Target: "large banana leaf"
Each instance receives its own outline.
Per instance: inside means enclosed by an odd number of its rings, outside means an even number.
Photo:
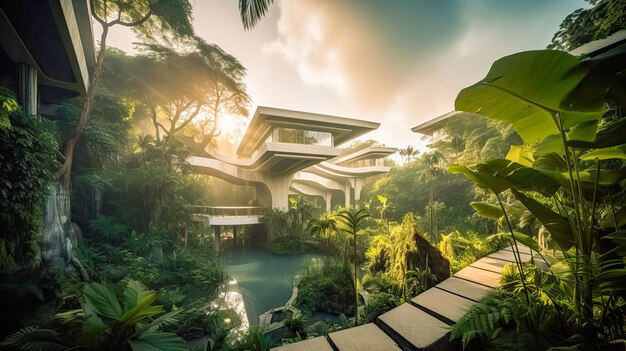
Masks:
[[[563,103],[569,95],[587,75],[588,69],[579,59],[564,52],[543,50],[523,52],[504,57],[494,62],[486,77],[479,82],[462,90],[457,97],[455,103],[455,110],[476,113],[495,119],[510,121],[518,133],[526,143],[533,144],[559,132],[554,116],[558,113],[563,121],[563,128],[568,129],[582,122],[597,120],[605,113],[603,101],[586,105],[584,110],[572,110],[569,104]]]
[[[482,202],[471,202],[470,204],[474,209],[477,214],[482,217],[492,219],[498,220],[503,217],[504,214],[500,208],[500,207],[488,203]]]
[[[603,148],[615,146],[625,143],[626,127],[626,118],[621,118],[621,119],[603,126],[596,133],[592,140],[579,138],[579,136],[573,136],[567,141],[568,146],[579,148]]]
[[[122,309],[114,292],[108,287],[102,284],[94,282],[86,285],[83,290],[83,294],[85,299],[85,303],[89,304],[93,311],[99,315],[115,320],[119,320],[122,314]]]
[[[535,216],[550,233],[554,239],[564,250],[568,250],[574,243],[574,234],[571,226],[568,220],[537,201],[528,197],[515,189],[511,189],[512,194]]]
[[[163,312],[163,308],[161,305],[153,306],[152,304],[156,301],[160,294],[156,293],[152,293],[146,296],[145,296],[132,308],[121,317],[120,321],[128,325],[134,325],[144,320],[155,316]]]
[[[594,150],[580,157],[583,160],[592,160],[596,159],[600,160],[617,159],[626,159],[626,144],[614,147],[610,147],[596,150]]]

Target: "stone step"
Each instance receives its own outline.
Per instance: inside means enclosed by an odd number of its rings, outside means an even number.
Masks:
[[[396,343],[389,336],[373,323],[369,323],[367,324],[352,328],[329,334],[328,336],[328,340],[335,350],[342,351],[359,351],[363,350],[374,351],[388,351],[401,350]]]
[[[500,274],[478,268],[473,267],[469,266],[461,270],[454,275],[455,277],[463,279],[492,288],[497,288],[500,284]]]
[[[446,350],[451,349],[448,340],[448,336],[449,328],[447,324],[414,306],[408,303],[405,303],[397,307],[378,317],[377,323],[381,329],[391,336],[403,350]],[[369,350],[369,348],[364,348],[361,350]]]
[[[411,303],[419,308],[450,325],[456,323],[469,309],[474,303],[474,301],[451,293],[435,287],[420,294],[411,300]]]
[[[306,340],[295,343],[288,344],[276,347],[271,349],[273,351],[333,351],[333,349],[327,341],[325,337],[317,337],[315,338]]]
[[[478,301],[483,298],[490,293],[495,291],[495,289],[482,285],[478,284],[463,279],[452,277],[445,280],[436,286],[438,288],[474,301]]]
[[[486,256],[489,257],[494,258],[502,260],[511,262],[515,262],[515,257],[513,251],[501,250]],[[520,258],[522,262],[526,262],[530,261],[532,255],[520,252]]]
[[[478,268],[500,274],[502,272],[503,268],[506,264],[511,263],[507,261],[495,258],[489,257],[485,257],[469,265],[472,267]]]
[[[532,250],[528,247],[524,245],[518,243],[517,246],[520,252],[520,253],[531,254],[532,256]],[[505,248],[502,250],[509,251],[513,251],[513,246],[509,246]]]

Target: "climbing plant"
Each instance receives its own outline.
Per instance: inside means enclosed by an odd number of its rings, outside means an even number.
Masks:
[[[53,137],[48,131],[46,122],[34,116],[27,115],[17,103],[12,92],[0,86],[0,100],[3,104],[0,108],[0,228],[0,269],[31,266],[36,266],[39,261],[39,240],[42,230],[42,213],[48,186],[54,178],[54,171],[58,167],[56,156],[57,145]]]

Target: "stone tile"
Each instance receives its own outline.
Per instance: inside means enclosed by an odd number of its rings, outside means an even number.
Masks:
[[[485,257],[469,265],[472,267],[478,268],[490,271],[497,273],[501,273],[504,266],[510,262],[503,260],[490,257]]]
[[[515,262],[514,252],[505,250],[501,250],[486,256],[488,257],[495,258],[511,262]],[[530,254],[521,253],[520,251],[520,257],[523,262],[531,261],[530,260],[531,256]]]
[[[432,288],[420,294],[411,300],[413,304],[426,309],[428,313],[433,312],[435,317],[449,324],[454,324],[465,314],[474,303],[474,301],[451,293],[441,289],[436,288]]]
[[[440,349],[445,348],[448,344],[448,336],[449,328],[447,324],[412,305],[407,302],[378,317],[378,325],[396,340],[403,349],[414,350]]]
[[[325,337],[317,337],[315,338],[306,340],[295,343],[288,344],[276,347],[271,349],[273,351],[334,351],[330,345],[327,341]]]
[[[500,284],[500,274],[469,266],[461,270],[454,275],[455,277],[467,280],[476,283],[481,284],[493,288],[497,288]]]
[[[329,334],[328,336],[330,341],[334,344],[339,351],[358,351],[362,350],[381,351],[387,351],[400,350],[396,343],[386,334],[373,323],[369,323],[364,325]],[[405,321],[406,323],[410,323],[410,321]]]
[[[532,255],[532,250],[528,247],[524,245],[518,243],[518,248],[521,253],[530,254]],[[513,251],[513,247],[511,246],[509,246],[503,249],[504,250],[509,251]]]
[[[465,297],[474,301],[478,301],[484,297],[491,292],[495,291],[495,289],[491,288],[465,280],[456,277],[452,277],[445,280],[436,286],[438,288]]]

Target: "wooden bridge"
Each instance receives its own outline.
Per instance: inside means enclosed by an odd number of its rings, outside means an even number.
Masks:
[[[319,337],[277,347],[271,350],[284,351],[360,351],[427,350],[455,350],[456,346],[449,342],[450,326],[457,322],[469,309],[472,305],[499,287],[501,273],[504,266],[515,261],[513,250],[509,247],[491,254],[471,264],[436,286],[422,293],[410,301],[399,306],[378,317],[375,323],[370,323]],[[530,261],[532,252],[528,247],[519,246],[521,261]]]

